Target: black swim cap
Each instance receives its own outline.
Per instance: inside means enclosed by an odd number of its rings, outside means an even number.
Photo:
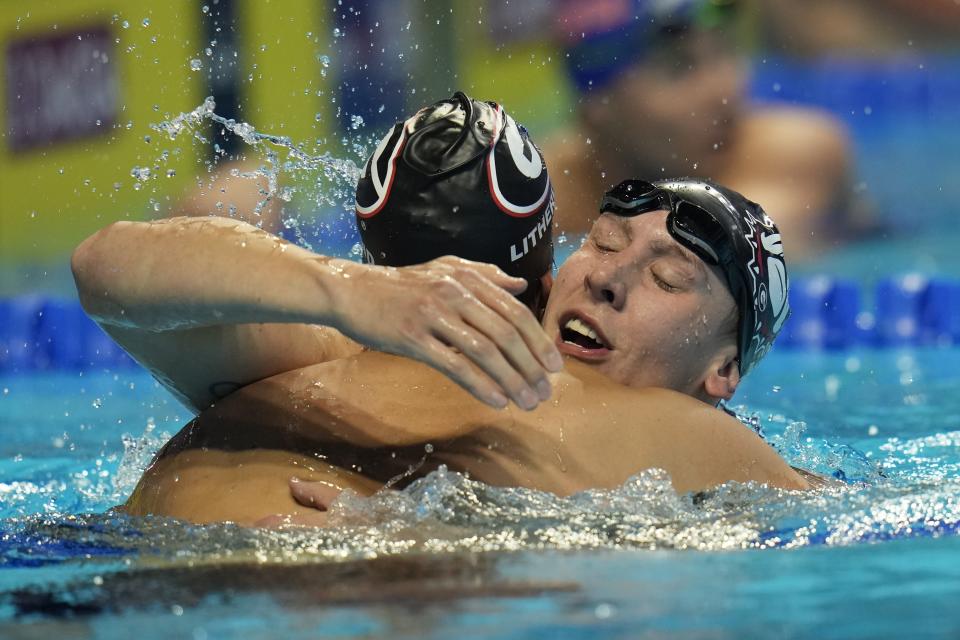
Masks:
[[[551,269],[553,260],[552,221],[554,204],[551,183],[541,154],[526,132],[497,103],[472,100],[460,91],[452,97],[423,108],[405,122],[396,124],[381,142],[366,163],[357,187],[356,215],[366,262],[394,266],[416,265],[447,254],[496,265],[510,275],[528,279],[528,295],[539,288],[539,278]]]
[[[789,314],[787,274],[780,234],[774,222],[759,205],[732,190],[702,179],[682,178],[649,183],[641,180],[626,180],[604,194],[600,211],[630,216],[663,209],[668,210],[667,230],[675,240],[695,253],[708,264],[718,266],[739,309],[738,348],[741,375],[746,375],[769,350]]]

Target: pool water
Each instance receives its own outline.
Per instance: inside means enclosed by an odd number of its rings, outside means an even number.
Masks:
[[[162,519],[130,519],[106,513],[129,493],[150,456],[189,415],[147,375],[140,372],[30,375],[0,378],[0,555],[0,638],[31,629],[42,636],[103,637],[179,637],[212,638],[241,633],[249,637],[537,638],[660,637],[957,637],[960,633],[960,442],[959,349],[930,350],[869,350],[829,353],[775,351],[744,383],[736,406],[792,463],[845,479],[845,485],[817,494],[790,493],[750,485],[726,484],[702,498],[676,495],[663,475],[646,471],[614,491],[589,492],[564,499],[534,491],[488,487],[453,473],[435,473],[402,492],[367,499],[345,496],[332,511],[335,526],[328,530],[250,531],[227,525],[197,527]]]

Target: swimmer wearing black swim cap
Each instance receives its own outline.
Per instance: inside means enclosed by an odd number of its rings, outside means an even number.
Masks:
[[[538,313],[545,303],[543,279],[550,272],[553,260],[552,226],[554,203],[552,188],[544,159],[525,128],[515,122],[498,103],[475,100],[458,91],[453,97],[427,106],[389,131],[366,163],[357,187],[356,217],[363,245],[365,262],[393,266],[419,264],[449,253],[470,260],[495,264],[509,275],[526,279],[529,287],[518,297]]]
[[[746,375],[769,350],[789,314],[787,273],[779,229],[760,206],[732,190],[703,179],[681,178],[650,183],[642,180],[626,180],[606,192],[601,200],[600,211],[630,217],[653,211],[665,210],[669,212],[666,219],[667,231],[676,241],[694,253],[708,265],[719,268],[738,308],[738,348],[740,375]]]

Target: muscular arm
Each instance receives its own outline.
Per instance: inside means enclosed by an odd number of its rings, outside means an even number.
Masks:
[[[666,469],[678,491],[701,490],[730,480],[763,482],[786,488],[806,488],[807,484],[765,443],[731,417],[688,396],[661,389],[630,389],[613,383],[580,363],[567,362],[568,372],[554,376],[555,397],[532,412],[489,409],[429,368],[381,353],[367,353],[274,376],[234,394],[200,416],[198,425],[227,434],[236,429],[258,430],[279,429],[314,440],[322,452],[324,443],[351,443],[355,449],[370,449],[371,465],[364,463],[365,472],[391,449],[432,444],[438,460],[489,483],[526,486],[566,494],[592,487],[615,487],[642,470],[653,467]]]
[[[478,397],[500,407],[509,399],[531,408],[550,393],[548,387],[538,396],[533,390],[560,357],[530,312],[511,296],[524,288],[524,280],[508,277],[495,267],[447,257],[404,269],[365,265],[324,257],[290,244],[245,223],[221,218],[175,218],[150,223],[118,222],[89,237],[74,253],[72,264],[81,302],[89,315],[188,406],[198,411],[235,389],[265,377],[360,351],[340,333],[366,346],[418,359],[442,371]]]
[[[335,291],[330,284],[339,262],[303,250],[245,224],[218,218],[180,218],[148,223],[117,222],[87,239],[75,252],[72,263],[82,306],[108,333],[192,409],[198,410],[245,384],[284,371],[360,351],[334,330],[306,323],[334,324]]]

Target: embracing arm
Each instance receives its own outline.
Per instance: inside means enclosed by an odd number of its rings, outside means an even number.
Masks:
[[[128,352],[155,375],[190,408],[196,410],[250,382],[294,368],[359,351],[334,330],[305,323],[331,324],[334,292],[329,284],[338,262],[309,252],[240,222],[219,218],[177,218],[154,222],[117,222],[92,235],[74,251],[72,265],[81,303],[89,315]]]
[[[349,456],[366,455],[365,471],[394,448],[410,447],[422,453],[424,444],[432,444],[438,459],[487,483],[526,486],[565,494],[589,488],[618,486],[631,476],[647,468],[665,468],[678,491],[700,490],[728,481],[756,481],[787,488],[806,488],[807,484],[767,444],[733,418],[698,400],[665,389],[632,389],[618,385],[581,363],[567,362],[567,371],[554,377],[555,397],[533,411],[495,410],[479,403],[438,373],[415,363],[380,353],[370,352],[278,375],[241,390],[199,417],[199,424],[228,436],[241,430],[257,435],[274,430],[298,434],[316,443],[315,448],[327,453],[344,450],[323,445],[347,443],[355,448]]]
[[[507,276],[496,267],[448,257],[401,269],[358,264],[314,254],[241,222],[220,218],[175,218],[156,222],[118,222],[89,237],[74,253],[72,265],[81,301],[86,311],[119,343],[192,409],[200,410],[238,388],[271,375],[358,352],[359,348],[338,332],[367,346],[421,360],[446,374],[482,400],[501,407],[510,398],[529,409],[550,394],[548,385],[532,392],[548,371],[560,367],[559,356],[531,313],[510,294],[522,291],[525,281]]]

